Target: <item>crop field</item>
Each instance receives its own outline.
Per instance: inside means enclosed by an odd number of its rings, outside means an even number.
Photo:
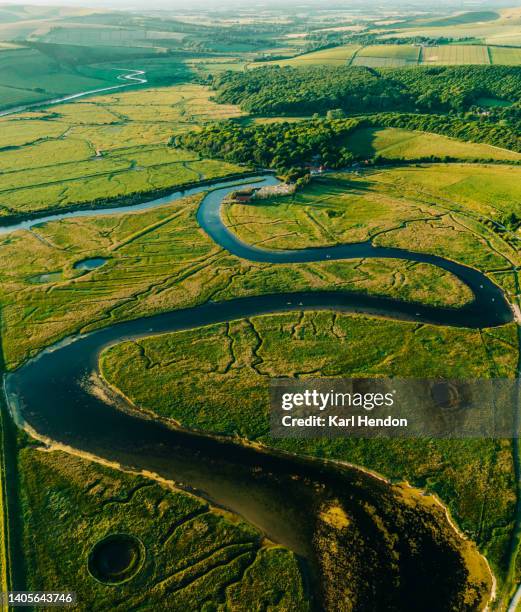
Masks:
[[[521,48],[494,47],[492,45],[489,49],[491,57],[491,63],[495,64],[512,65],[521,65]]]
[[[427,372],[434,377],[465,378],[499,376],[514,376],[517,356],[515,325],[498,330],[456,330],[389,321],[380,321],[360,316],[326,312],[269,315],[118,344],[102,353],[101,366],[104,377],[129,397],[133,403],[163,417],[175,419],[187,427],[236,435],[291,451],[344,460],[365,466],[389,477],[408,480],[441,494],[458,521],[489,555],[494,567],[501,562],[512,526],[514,476],[510,441],[486,440],[368,440],[345,438],[334,440],[304,440],[272,439],[269,434],[269,378],[281,376],[298,377],[378,376],[421,377]],[[202,391],[200,403],[193,396],[193,384]]]
[[[420,47],[409,45],[372,45],[365,47],[358,52],[352,62],[352,65],[356,65],[372,67],[397,67],[417,64],[420,52]]]
[[[343,65],[364,66],[378,68],[388,68],[421,65],[521,65],[521,49],[512,47],[492,46],[473,44],[450,44],[438,46],[425,46],[405,44],[396,45],[390,44],[375,44],[377,45],[361,46],[350,45],[331,48],[294,57],[290,59],[273,61],[267,63],[296,67],[310,65]],[[249,64],[249,69],[267,64],[263,63]],[[499,40],[498,45],[502,44]]]
[[[115,321],[199,304],[211,299],[215,301],[244,296],[280,292],[290,287],[294,290],[347,290],[398,297],[420,302],[457,306],[469,301],[469,291],[453,276],[426,265],[414,265],[396,260],[377,260],[280,265],[275,268],[268,264],[255,264],[229,255],[218,248],[199,228],[194,216],[201,197],[191,197],[147,212],[99,217],[95,219],[79,218],[50,223],[0,238],[0,257],[11,264],[0,271],[0,299],[2,306],[2,343],[7,366],[13,367],[45,346],[73,332],[103,326]],[[107,261],[102,267],[87,273],[74,267],[74,263],[89,257],[104,257]],[[386,224],[382,221],[381,226],[397,227],[393,220]]]
[[[298,562],[294,554],[283,547],[263,544],[261,534],[235,517],[213,509],[200,499],[140,476],[129,474],[56,451],[47,453],[27,446],[20,453],[19,463],[23,487],[21,498],[24,517],[23,547],[26,552],[27,589],[36,590],[44,584],[56,589],[60,585],[73,585],[82,609],[128,610],[144,606],[193,609],[208,600],[224,599],[229,608],[252,609],[259,598],[268,605],[283,605],[285,610],[308,610]],[[94,546],[112,536],[137,543],[140,548],[132,580],[118,583],[118,588],[91,577]]]
[[[355,155],[368,158],[376,156],[392,160],[411,160],[432,157],[440,159],[447,157],[463,161],[486,160],[509,161],[521,162],[521,154],[516,152],[484,144],[465,142],[440,135],[397,128],[361,128],[348,137],[347,144]]]
[[[452,65],[490,64],[490,60],[487,47],[476,45],[446,45],[448,46],[424,47],[422,50],[422,55],[421,60],[423,64]]]
[[[348,64],[356,52],[360,47],[356,45],[345,45],[326,49],[297,56],[288,60],[279,60],[266,63],[250,64],[249,68],[265,65],[276,64],[282,66],[293,66],[293,67],[325,64],[335,66],[342,66]]]
[[[76,104],[64,104],[49,110],[10,116],[0,120],[0,170],[3,174],[0,192],[0,216],[60,208],[91,202],[121,198],[242,172],[238,166],[212,160],[201,160],[198,155],[170,147],[169,142],[177,135],[194,129],[207,122],[241,115],[241,111],[230,105],[218,105],[209,101],[210,91],[196,84],[175,87],[123,93],[95,98]]]

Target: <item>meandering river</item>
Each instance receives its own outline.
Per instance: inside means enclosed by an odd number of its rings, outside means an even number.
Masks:
[[[157,421],[124,411],[90,391],[89,381],[98,368],[98,355],[103,348],[127,339],[180,330],[267,313],[323,308],[365,313],[428,323],[476,328],[502,325],[512,320],[512,311],[499,287],[477,270],[437,256],[374,246],[369,242],[331,247],[284,251],[270,251],[243,243],[222,223],[220,210],[223,199],[237,187],[223,181],[204,197],[197,214],[198,223],[218,245],[241,258],[275,264],[365,258],[396,258],[432,264],[455,275],[473,291],[474,300],[462,308],[454,309],[412,304],[395,299],[338,291],[313,291],[242,298],[220,303],[211,303],[112,325],[85,335],[73,336],[47,349],[5,377],[5,389],[10,409],[19,423],[27,425],[41,436],[68,446],[132,468],[156,473],[198,493],[213,503],[228,508],[260,528],[268,537],[294,550],[308,567],[318,607],[322,607],[324,587],[316,541],[317,515],[322,504],[335,499],[358,516],[364,503],[378,504],[392,495],[391,486],[355,468],[341,468],[319,462],[240,445],[234,442],[170,428]],[[401,610],[413,610],[418,602],[409,596],[416,591],[426,604],[422,609],[443,610],[443,599],[455,560],[447,557],[447,572],[440,575],[428,561],[415,571],[402,571],[399,585],[382,586],[382,593],[376,587],[367,609],[388,609],[380,602],[398,602]],[[131,207],[57,214],[5,226],[0,231],[4,233],[27,228],[50,220],[82,215],[118,214],[130,210],[144,210],[208,188],[201,187]],[[435,565],[444,559],[442,549],[433,540],[424,544]],[[275,183],[276,179],[271,176],[257,178],[257,185]],[[403,565],[410,563],[404,548]],[[380,550],[377,542],[370,550]]]

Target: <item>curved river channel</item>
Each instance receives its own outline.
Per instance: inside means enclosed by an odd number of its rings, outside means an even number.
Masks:
[[[362,507],[365,502],[381,508],[385,517],[392,493],[390,485],[356,468],[338,466],[241,445],[229,440],[212,438],[201,434],[173,429],[157,421],[120,409],[90,392],[85,381],[97,370],[99,352],[108,346],[129,339],[196,327],[266,313],[323,308],[366,313],[401,319],[454,326],[483,327],[503,325],[513,319],[512,311],[499,287],[478,271],[443,258],[399,249],[375,247],[368,243],[289,251],[270,251],[250,246],[240,241],[221,221],[220,208],[223,198],[236,188],[231,183],[221,182],[204,198],[197,215],[198,222],[211,238],[224,249],[244,259],[275,264],[376,257],[395,258],[432,264],[455,275],[471,289],[475,297],[472,303],[459,309],[422,306],[388,298],[364,296],[346,292],[302,292],[235,299],[222,303],[211,303],[121,323],[84,335],[73,336],[44,351],[5,378],[5,390],[10,408],[19,424],[26,424],[40,436],[134,469],[154,472],[241,516],[261,529],[269,539],[287,546],[300,556],[317,609],[327,607],[328,579],[341,592],[343,587],[331,577],[325,577],[317,548],[317,515],[321,504],[336,499],[364,524]],[[417,609],[416,593],[422,597],[422,609],[443,610],[453,569],[449,552],[426,538],[423,551],[434,560],[420,565],[409,557],[405,544],[400,554],[405,568],[398,583],[386,584],[382,575],[366,577],[365,583],[374,582],[361,609]],[[2,233],[30,227],[52,219],[103,214],[120,214],[128,210],[144,210],[208,188],[202,187],[131,207],[106,210],[79,211],[16,223],[0,228]],[[391,577],[396,570],[387,569],[384,550],[374,532],[361,549],[374,552],[374,564]],[[270,175],[248,180],[256,185],[277,183]],[[448,570],[440,576],[440,567]]]

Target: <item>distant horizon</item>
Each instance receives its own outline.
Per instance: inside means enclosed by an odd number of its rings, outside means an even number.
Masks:
[[[430,5],[421,0],[353,0],[349,2],[322,0],[286,0],[282,2],[275,0],[264,0],[254,5],[256,9],[264,8],[273,10],[300,6],[306,9],[313,8],[317,9],[346,10],[369,6],[374,7],[393,7],[430,10],[439,9],[441,4],[444,8],[465,12],[487,8],[496,9],[514,7],[521,7],[521,0],[515,0],[511,2],[504,0],[440,0]],[[193,0],[188,8],[184,0],[157,0],[153,4],[140,0],[131,1],[125,0],[32,0],[28,2],[21,0],[0,0],[0,6],[38,6],[124,10],[165,10],[179,9],[190,12],[208,9],[225,11],[240,6],[243,10],[250,8],[241,0]]]

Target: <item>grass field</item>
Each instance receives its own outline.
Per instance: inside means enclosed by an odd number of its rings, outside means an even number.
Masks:
[[[495,64],[514,65],[521,65],[521,48],[493,47],[489,47],[491,58],[491,63]]]
[[[4,49],[0,55],[0,110],[6,108],[26,103],[34,102],[80,91],[100,88],[116,83],[117,72],[110,78],[105,78],[104,74],[100,72],[97,77],[85,75],[59,64],[48,56],[33,48],[16,48],[14,49]]]
[[[187,427],[239,436],[295,452],[341,459],[365,466],[389,477],[408,480],[437,493],[450,508],[460,525],[478,542],[502,577],[505,569],[501,564],[511,531],[515,495],[511,442],[495,440],[383,440],[329,439],[311,440],[276,440],[269,437],[269,379],[273,377],[366,377],[378,376],[423,377],[427,371],[431,377],[477,378],[515,375],[517,346],[515,326],[480,331],[447,329],[389,321],[376,321],[366,317],[327,312],[268,315],[120,344],[101,353],[102,374],[137,405],[167,418],[174,418]],[[200,391],[200,402],[193,394],[194,383]]]
[[[6,361],[10,368],[43,347],[72,332],[105,325],[115,321],[197,304],[210,300],[224,300],[235,297],[292,290],[342,289],[399,297],[426,303],[458,305],[468,300],[469,295],[464,286],[451,275],[425,265],[413,265],[394,260],[374,260],[273,266],[248,262],[232,256],[221,250],[199,229],[195,216],[200,197],[192,197],[147,212],[94,218],[79,218],[55,222],[2,237],[0,241],[0,256],[11,264],[0,271],[0,299],[2,306],[2,340]],[[87,273],[74,267],[74,263],[96,255],[108,259],[102,267]],[[395,221],[387,219],[387,227],[396,227]],[[302,231],[302,245],[307,240]]]
[[[386,172],[377,173],[374,177],[375,181],[386,185],[388,189],[398,191],[403,188],[403,195],[411,195],[415,193],[417,197],[430,201],[438,198],[441,205],[451,206],[460,211],[464,208],[469,211],[475,212],[493,217],[506,213],[520,213],[521,168],[516,166],[455,164],[449,165],[436,165],[420,167],[397,168]]]
[[[231,164],[201,159],[195,154],[171,148],[168,144],[172,138],[207,122],[242,115],[238,108],[228,105],[217,105],[209,100],[210,90],[197,85],[181,86],[97,97],[75,104],[64,104],[49,110],[10,116],[0,120],[0,169],[3,178],[0,190],[0,215],[13,215],[131,196],[241,172],[240,168]]]
[[[97,609],[125,610],[146,607],[213,611],[212,602],[222,600],[228,609],[251,610],[254,601],[263,600],[267,606],[277,605],[288,611],[304,611],[308,609],[298,562],[294,555],[282,547],[264,544],[260,532],[223,511],[217,512],[200,499],[142,477],[125,473],[56,451],[46,452],[27,447],[21,450],[19,458],[23,487],[20,493],[24,520],[23,546],[26,553],[27,589],[38,590],[44,584],[50,589],[73,587],[77,593],[80,610]],[[88,559],[95,544],[114,534],[136,538],[144,548],[142,561],[133,577],[116,588],[94,579],[89,572]]]
[[[471,143],[431,133],[419,132],[397,128],[365,128],[355,131],[348,139],[347,144],[354,154],[366,158],[372,158],[376,156],[392,160],[412,160],[426,158],[430,156],[440,159],[447,157],[463,161],[486,160],[509,161],[521,161],[521,154],[519,153],[485,144]]]
[[[495,217],[502,213],[519,210],[518,198],[520,169],[516,167],[456,165],[397,168],[335,175],[315,181],[310,188],[293,196],[259,201],[249,205],[233,204],[226,208],[225,221],[243,240],[264,246],[283,249],[363,241],[372,237],[377,244],[393,245],[444,256],[490,271],[504,269],[519,258],[515,250],[497,237],[478,221],[481,215]]]

